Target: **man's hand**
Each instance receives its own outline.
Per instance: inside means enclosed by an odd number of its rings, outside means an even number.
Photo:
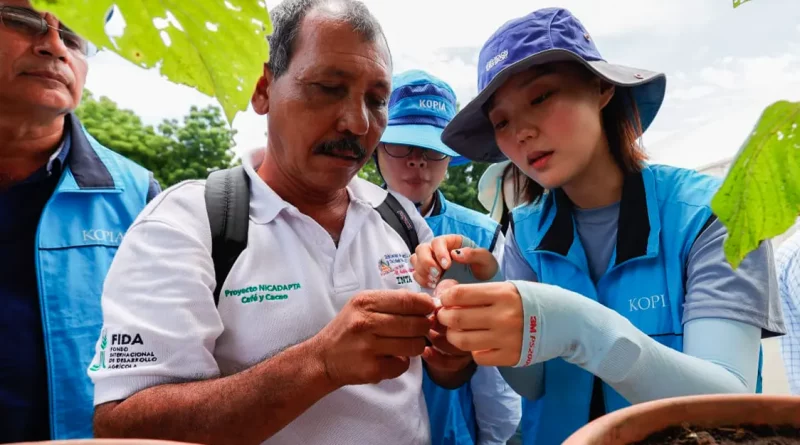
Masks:
[[[405,290],[363,291],[353,297],[333,320],[315,336],[316,348],[328,378],[335,387],[370,383],[374,384],[386,379],[396,378],[408,369],[410,362],[409,357],[421,355],[427,346],[425,340],[433,322],[426,316],[435,310],[434,302],[428,294],[415,293]]]
[[[472,360],[472,354],[468,351],[463,351],[457,348],[450,343],[447,338],[447,327],[443,325],[439,322],[434,313],[433,320],[433,325],[427,336],[432,344],[424,350],[423,357],[429,368],[434,368],[443,372],[454,372],[464,369]],[[437,296],[445,290],[457,284],[454,280],[444,280],[438,285],[434,295]]]
[[[423,287],[435,288],[442,277],[445,270],[449,269],[453,262],[468,265],[474,277],[482,281],[492,279],[497,273],[500,267],[491,252],[486,249],[471,247],[476,245],[470,240],[460,235],[445,235],[434,238],[430,243],[418,244],[415,254],[411,256],[410,260],[415,270],[414,275],[415,280]]]
[[[438,322],[436,314],[432,317],[434,323],[428,335],[431,345],[425,348],[423,355],[429,374],[434,381],[441,386],[455,389],[469,379],[474,371],[475,365],[472,355],[469,351],[460,350],[448,341],[447,334],[447,327]],[[438,286],[434,294],[437,295],[444,290],[457,284],[454,280],[444,280]]]

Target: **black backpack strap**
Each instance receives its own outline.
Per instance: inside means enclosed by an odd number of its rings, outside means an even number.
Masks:
[[[247,246],[248,237],[250,192],[249,187],[249,179],[242,165],[229,169],[214,171],[207,178],[205,189],[205,199],[212,237],[212,259],[214,264],[216,283],[214,294],[215,306],[219,301],[220,290],[230,270],[240,254]]]
[[[391,193],[387,193],[385,200],[379,206],[375,207],[383,220],[388,224],[401,236],[408,247],[411,254],[415,253],[416,248],[419,243],[417,232],[411,220],[411,218],[396,198]]]
[[[508,229],[511,224],[511,211],[507,207],[504,201],[503,206],[500,223],[501,231],[504,235],[506,234]]]
[[[489,247],[488,250],[493,253],[500,235],[502,232],[502,226],[498,225],[496,229]]]

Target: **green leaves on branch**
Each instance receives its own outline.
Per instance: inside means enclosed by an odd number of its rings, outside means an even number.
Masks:
[[[727,228],[729,233],[724,245],[726,259],[736,268],[748,253],[757,248],[761,241],[780,235],[795,223],[800,207],[800,103],[781,101],[768,107],[763,113],[753,132],[736,158],[722,186],[711,202],[713,211]]]
[[[87,90],[76,113],[87,131],[105,146],[138,163],[153,172],[164,189],[185,179],[205,179],[211,170],[230,167],[234,154],[233,150],[235,131],[226,124],[219,108],[209,107],[202,109],[191,107],[188,114],[181,120],[164,120],[155,128],[144,124],[136,114],[129,110],[120,109],[117,104],[105,97],[96,99]]]
[[[193,87],[207,95],[216,97],[225,112],[228,121],[232,122],[237,112],[246,110],[252,91],[268,57],[266,37],[272,30],[264,0],[31,0],[36,9],[50,11],[76,32],[101,48],[109,49],[130,61],[145,68],[159,67],[161,73],[171,81]],[[111,41],[104,29],[106,16],[115,3],[126,23],[124,34]],[[122,87],[136,88],[135,84]]]

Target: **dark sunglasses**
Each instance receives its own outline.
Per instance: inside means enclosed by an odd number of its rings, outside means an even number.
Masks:
[[[381,145],[386,153],[390,156],[396,158],[404,158],[409,156],[415,147],[404,145],[390,145],[383,143]],[[448,156],[434,150],[425,149],[421,149],[423,159],[430,161],[441,161],[447,158]]]
[[[50,28],[55,29],[58,33],[60,38],[68,49],[85,57],[91,57],[97,53],[97,47],[68,29],[64,24],[60,24],[59,29],[48,24],[44,17],[35,11],[31,9],[20,7],[4,6],[0,5],[0,24],[6,28],[33,38],[42,36],[48,33]]]

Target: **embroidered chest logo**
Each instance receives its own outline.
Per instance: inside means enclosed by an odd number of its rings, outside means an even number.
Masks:
[[[632,298],[628,300],[629,304],[629,312],[635,312],[646,311],[656,309],[666,308],[667,306],[666,296],[663,294],[657,294],[649,296]]]
[[[383,256],[378,262],[378,266],[381,277],[384,277],[393,274],[397,284],[409,284],[413,283],[412,275],[414,271],[409,262],[410,255],[406,253],[401,253],[397,254],[388,254]]]
[[[84,242],[92,241],[97,242],[108,242],[117,244],[121,243],[124,236],[124,232],[115,231],[99,229],[90,229],[88,230],[82,230],[82,237]]]
[[[294,283],[276,284],[260,284],[237,289],[231,289],[223,291],[226,298],[231,297],[239,297],[242,304],[259,303],[278,300],[284,300],[288,299],[290,294],[295,291],[300,290],[302,287],[298,281]]]

